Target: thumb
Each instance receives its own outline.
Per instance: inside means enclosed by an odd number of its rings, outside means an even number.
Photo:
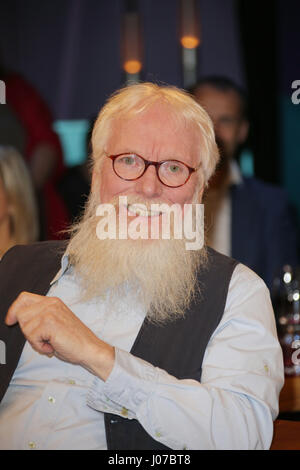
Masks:
[[[7,326],[11,326],[17,323],[18,321],[16,316],[13,310],[9,309],[7,314],[5,318],[5,323]]]

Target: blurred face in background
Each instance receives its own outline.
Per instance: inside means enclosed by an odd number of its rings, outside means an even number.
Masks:
[[[231,158],[233,158],[239,146],[246,140],[248,133],[248,123],[243,115],[241,99],[235,90],[221,91],[210,85],[201,85],[195,93],[196,101],[203,106],[210,116],[213,122],[217,143],[219,147],[221,156],[220,169],[222,165],[226,165]]]

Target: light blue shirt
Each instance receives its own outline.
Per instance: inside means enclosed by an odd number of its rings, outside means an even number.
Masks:
[[[273,431],[272,421],[278,415],[278,399],[284,380],[281,348],[278,342],[273,313],[268,290],[262,280],[246,266],[240,264],[235,268],[230,284],[223,318],[208,343],[203,362],[201,383],[194,380],[179,380],[166,372],[134,356],[130,352],[146,313],[133,297],[129,289],[127,298],[120,299],[112,307],[106,300],[99,298],[83,304],[77,301],[79,282],[64,255],[61,269],[55,278],[47,295],[59,297],[98,337],[115,347],[116,357],[113,369],[106,383],[80,366],[38,354],[26,341],[18,366],[0,406],[0,449],[107,449],[104,421],[104,411],[132,419],[137,419],[153,438],[173,449],[268,449],[271,443]]]

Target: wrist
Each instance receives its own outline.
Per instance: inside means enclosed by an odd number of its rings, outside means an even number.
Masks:
[[[106,381],[112,370],[114,365],[115,359],[115,351],[114,347],[98,339],[96,343],[89,345],[89,353],[81,365],[88,370],[93,374],[97,376],[104,381]]]

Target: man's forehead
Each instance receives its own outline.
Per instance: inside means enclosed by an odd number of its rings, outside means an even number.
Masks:
[[[194,122],[166,109],[155,108],[133,116],[119,116],[112,121],[110,137],[107,142],[107,151],[117,153],[125,151],[135,151],[136,153],[149,152],[154,147],[160,148],[166,153],[170,152],[170,156],[176,156],[180,159],[184,153],[190,154],[198,151],[200,140],[200,129]]]
[[[169,133],[185,132],[190,134],[194,132],[194,131],[199,132],[199,128],[195,122],[191,119],[187,119],[184,115],[183,112],[177,111],[170,106],[166,105],[157,104],[137,113],[131,112],[113,117],[111,123],[111,133],[134,132],[138,128],[140,132],[142,131],[146,133],[149,129],[149,135],[151,130],[155,130],[157,133],[156,135],[162,137]]]
[[[157,103],[150,106],[145,109],[137,110],[133,109],[126,113],[117,114],[112,120],[113,126],[133,126],[137,124],[143,124],[147,125],[150,122],[157,122],[164,121],[169,124],[176,125],[184,125],[184,120],[183,113],[177,112],[170,105],[166,105],[159,103]]]

